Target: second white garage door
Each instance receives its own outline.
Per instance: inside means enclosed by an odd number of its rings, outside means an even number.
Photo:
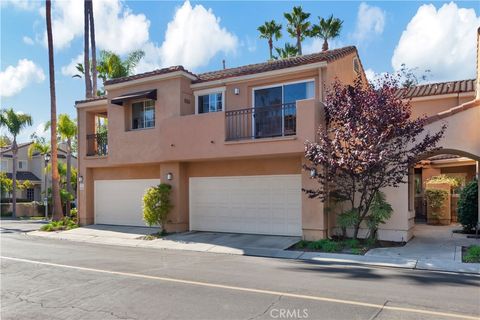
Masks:
[[[262,234],[298,236],[302,235],[301,222],[301,175],[270,175],[266,176],[207,177],[190,178],[190,230]]]
[[[160,184],[160,179],[130,179],[128,180],[98,180],[94,182],[94,201],[95,223],[98,224],[126,225],[131,226],[147,226],[143,220],[142,199],[145,192],[149,187]]]

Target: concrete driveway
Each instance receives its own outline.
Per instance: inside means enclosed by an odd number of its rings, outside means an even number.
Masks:
[[[289,257],[292,255],[299,255],[299,253],[289,252],[285,252],[284,250],[299,241],[300,237],[281,236],[246,234],[227,233],[207,232],[200,232],[196,231],[171,234],[161,239],[149,240],[142,240],[143,236],[157,232],[158,228],[104,225],[91,225],[67,231],[46,233],[37,231],[31,234],[54,239],[69,240],[92,243],[154,248],[165,249],[185,250],[207,252],[251,255]]]

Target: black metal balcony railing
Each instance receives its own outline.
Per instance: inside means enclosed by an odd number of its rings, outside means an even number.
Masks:
[[[107,132],[103,132],[105,133],[89,134],[87,136],[87,156],[104,156],[108,154],[108,136]]]
[[[296,103],[286,103],[288,104],[260,107],[229,111],[225,111],[226,121],[226,140],[230,141],[248,139],[254,139],[296,135]]]

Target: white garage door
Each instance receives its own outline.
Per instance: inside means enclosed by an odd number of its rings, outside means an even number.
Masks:
[[[270,175],[265,176],[213,177],[190,178],[190,230],[228,232],[298,236],[302,235],[301,222],[301,175]]]
[[[95,224],[129,225],[134,226],[147,226],[143,220],[142,207],[142,198],[145,192],[150,187],[160,184],[160,179],[131,179],[129,180],[98,180],[94,182],[94,198]]]

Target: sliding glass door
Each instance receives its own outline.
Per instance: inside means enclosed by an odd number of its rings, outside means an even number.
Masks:
[[[254,137],[257,138],[271,137],[296,134],[296,101],[299,100],[314,98],[314,80],[280,85],[266,88],[254,89],[254,110],[253,114],[254,120]]]

